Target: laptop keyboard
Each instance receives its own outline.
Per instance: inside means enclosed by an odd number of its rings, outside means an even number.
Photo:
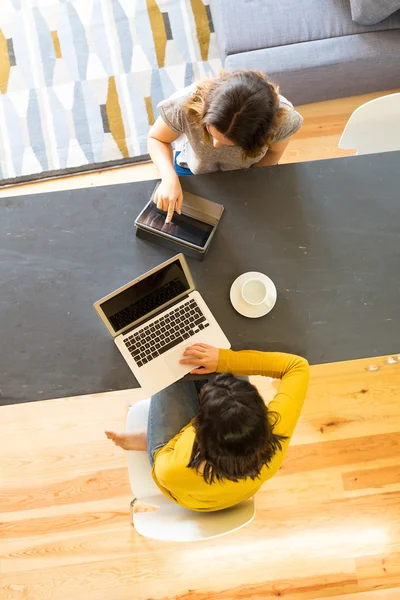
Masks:
[[[209,326],[209,323],[194,299],[191,299],[170,312],[166,313],[160,318],[124,339],[125,344],[139,368],[144,365],[171,349],[190,337]]]

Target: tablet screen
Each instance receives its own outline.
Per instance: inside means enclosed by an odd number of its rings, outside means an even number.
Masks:
[[[150,203],[145,209],[137,222],[146,226],[159,232],[165,233],[181,241],[190,243],[203,249],[213,230],[213,226],[195,219],[186,215],[179,215],[175,212],[171,223],[165,224],[166,213],[158,210],[154,203]]]

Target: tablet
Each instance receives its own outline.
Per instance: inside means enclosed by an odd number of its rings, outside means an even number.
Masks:
[[[204,249],[215,227],[216,226],[201,221],[191,216],[183,214],[179,215],[175,212],[170,223],[165,223],[166,213],[158,209],[155,204],[151,201],[145,208],[139,216],[137,220],[137,224],[149,230],[153,230],[179,241],[188,244]]]

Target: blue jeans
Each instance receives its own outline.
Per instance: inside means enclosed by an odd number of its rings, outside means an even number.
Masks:
[[[199,407],[198,393],[198,389],[193,381],[186,381],[180,380],[151,397],[148,421],[147,437],[148,453],[150,462],[153,467],[155,452],[163,447],[179,433],[197,415]],[[206,379],[198,383],[207,383]]]
[[[189,169],[182,167],[177,163],[177,159],[180,154],[180,152],[176,152],[174,158],[174,167],[176,172],[178,176],[184,176],[193,175],[193,173]]]
[[[180,380],[151,397],[148,421],[147,438],[148,452],[150,463],[153,467],[155,453],[170,441],[186,426],[196,417],[199,409],[199,405],[198,394],[202,386],[213,379],[203,379],[195,381],[188,381]],[[243,379],[248,381],[248,377],[238,377],[238,379]]]

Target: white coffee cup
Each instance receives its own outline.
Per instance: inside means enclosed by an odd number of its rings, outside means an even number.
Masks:
[[[251,278],[244,282],[241,289],[241,295],[243,300],[248,304],[252,306],[256,306],[265,305],[270,306],[270,301],[268,291],[265,283],[261,279],[255,278]]]

